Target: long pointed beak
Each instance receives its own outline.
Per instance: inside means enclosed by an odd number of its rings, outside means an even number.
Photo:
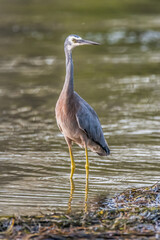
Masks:
[[[78,40],[78,43],[82,45],[99,45],[101,44],[93,41],[92,41],[81,39],[82,40]]]

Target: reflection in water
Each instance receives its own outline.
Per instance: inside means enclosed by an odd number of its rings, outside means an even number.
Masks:
[[[87,148],[85,148],[86,158],[86,166],[85,164],[86,172],[86,177],[85,192],[85,205],[84,209],[85,213],[86,213],[88,209],[87,205],[88,195],[88,187],[89,171],[89,165],[88,156],[88,152]],[[74,166],[74,171],[71,165],[70,183],[70,195],[68,205],[68,211],[70,214],[71,210],[71,204],[73,196],[74,190],[75,190],[75,186],[74,182],[72,178],[75,168],[75,163]],[[73,156],[72,151],[70,151],[71,162],[73,161],[74,163],[73,159]]]
[[[73,179],[74,178],[70,178],[70,195],[68,203],[68,213],[72,212],[71,211],[71,206],[73,195],[75,189],[75,185]]]
[[[87,168],[86,172],[86,176],[85,191],[85,195],[84,208],[84,212],[87,213],[88,209],[88,201],[87,203],[88,199],[88,193],[89,189],[88,185],[89,179],[88,181],[89,177],[89,171]],[[68,203],[68,213],[71,213],[71,209],[72,201],[74,197],[73,194],[74,196],[75,185],[73,180],[71,177],[70,182],[70,195]]]
[[[131,0],[127,1],[101,1],[93,1],[91,6],[90,1],[85,1],[86,6],[85,10],[77,1],[66,8],[67,1],[46,1],[39,0],[39,4],[34,5],[34,0],[27,4],[22,1],[14,1],[14,8],[5,1],[1,1],[0,12],[5,15],[0,22],[0,159],[0,215],[23,214],[35,214],[52,210],[66,211],[66,206],[73,211],[82,210],[82,200],[85,194],[85,211],[87,211],[87,203],[91,203],[99,195],[108,193],[112,195],[129,187],[138,187],[151,185],[160,180],[160,106],[159,102],[160,84],[160,14],[154,15],[154,1],[146,0],[147,11],[152,10],[152,14],[141,14],[138,1]],[[68,29],[72,29],[86,39],[90,39],[103,43],[99,48],[86,48],[76,49],[75,80],[75,89],[96,111],[102,124],[104,133],[110,144],[111,155],[106,158],[100,157],[89,151],[90,170],[89,175],[89,196],[88,192],[88,182],[84,166],[85,162],[84,152],[75,145],[74,154],[76,167],[74,175],[75,189],[73,183],[68,181],[70,173],[70,163],[68,150],[63,138],[57,127],[53,113],[56,102],[64,81],[65,69],[63,46],[64,39],[69,34]],[[82,11],[88,24],[82,24]],[[99,4],[105,9],[99,15]],[[159,9],[160,1],[156,1],[155,9]],[[107,4],[112,5],[114,11],[110,11]],[[116,14],[123,13],[123,19]],[[107,19],[105,14],[109,11]],[[70,201],[67,200],[70,193]],[[145,12],[145,5],[142,10]],[[63,9],[63,14],[59,14]]]
[[[85,192],[85,213],[87,213],[88,209],[88,201],[87,203],[88,199],[88,194],[89,188],[88,183],[89,179],[88,181],[89,177],[88,179],[88,174],[86,171],[86,179]]]

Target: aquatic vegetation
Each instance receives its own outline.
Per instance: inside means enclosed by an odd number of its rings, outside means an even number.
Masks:
[[[99,202],[99,208],[95,211],[76,213],[75,212],[68,214],[56,213],[56,212],[49,215],[31,216],[13,217],[0,217],[0,239],[20,239],[25,240],[34,239],[38,240],[47,239],[75,239],[79,238],[88,239],[102,238],[109,239],[153,239],[160,237],[160,184],[156,184],[150,187],[129,189],[118,195],[110,199],[106,199]]]

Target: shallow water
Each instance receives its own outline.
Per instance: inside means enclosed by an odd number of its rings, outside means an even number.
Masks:
[[[54,4],[47,0],[45,4],[40,0],[38,6],[34,0],[27,4],[16,0],[14,6],[9,5],[9,0],[2,3],[0,11],[3,17],[0,26],[1,41],[0,52],[0,153],[0,215],[21,214],[31,214],[56,210],[65,211],[69,209],[81,211],[86,207],[85,203],[87,199],[88,209],[95,207],[97,198],[102,195],[111,195],[133,186],[138,187],[153,184],[160,180],[160,71],[160,17],[156,11],[158,7],[148,1],[145,9],[139,11],[139,4],[122,4],[121,14],[118,10],[121,6],[110,3],[104,3],[97,6],[96,2],[90,6],[90,0],[86,1],[86,10],[76,2],[68,8],[66,2],[62,6],[63,1],[55,1]],[[85,38],[101,42],[102,46],[86,46],[74,50],[75,89],[96,111],[101,121],[104,133],[111,150],[111,154],[108,158],[100,157],[89,151],[90,173],[87,187],[85,176],[85,151],[74,145],[74,153],[76,165],[74,180],[75,190],[70,194],[73,184],[69,181],[70,169],[70,162],[68,150],[63,137],[57,127],[54,114],[54,108],[63,84],[65,72],[65,63],[63,49],[63,43],[66,36],[71,33],[76,33]],[[106,12],[109,7],[113,10],[107,17],[103,9],[105,5]],[[148,5],[150,12],[146,10]]]

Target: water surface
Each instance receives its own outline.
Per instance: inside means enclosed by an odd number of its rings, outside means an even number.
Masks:
[[[44,1],[38,1],[22,2],[17,0],[12,7],[7,0],[1,4],[0,43],[0,171],[0,215],[21,214],[34,214],[54,210],[67,211],[68,207],[80,211],[84,209],[86,199],[89,209],[96,205],[96,200],[102,195],[112,195],[129,187],[138,187],[153,184],[160,180],[160,70],[160,18],[158,12],[159,1],[146,1],[146,8],[140,8],[141,4],[135,1],[125,2],[120,6],[116,0],[111,3],[99,3],[92,1],[91,6],[89,0],[85,1],[86,6],[76,3],[72,4],[68,1]],[[54,110],[57,99],[63,85],[65,73],[65,62],[63,50],[63,43],[66,36],[71,33],[75,33],[85,38],[102,43],[102,46],[85,46],[74,50],[75,89],[96,111],[100,119],[104,133],[111,150],[111,154],[108,158],[98,156],[89,151],[90,172],[88,186],[88,193],[86,197],[85,160],[85,151],[74,144],[73,149],[76,166],[74,178],[75,191],[70,195],[72,185],[69,180],[70,170],[70,160],[67,146],[56,124]]]

